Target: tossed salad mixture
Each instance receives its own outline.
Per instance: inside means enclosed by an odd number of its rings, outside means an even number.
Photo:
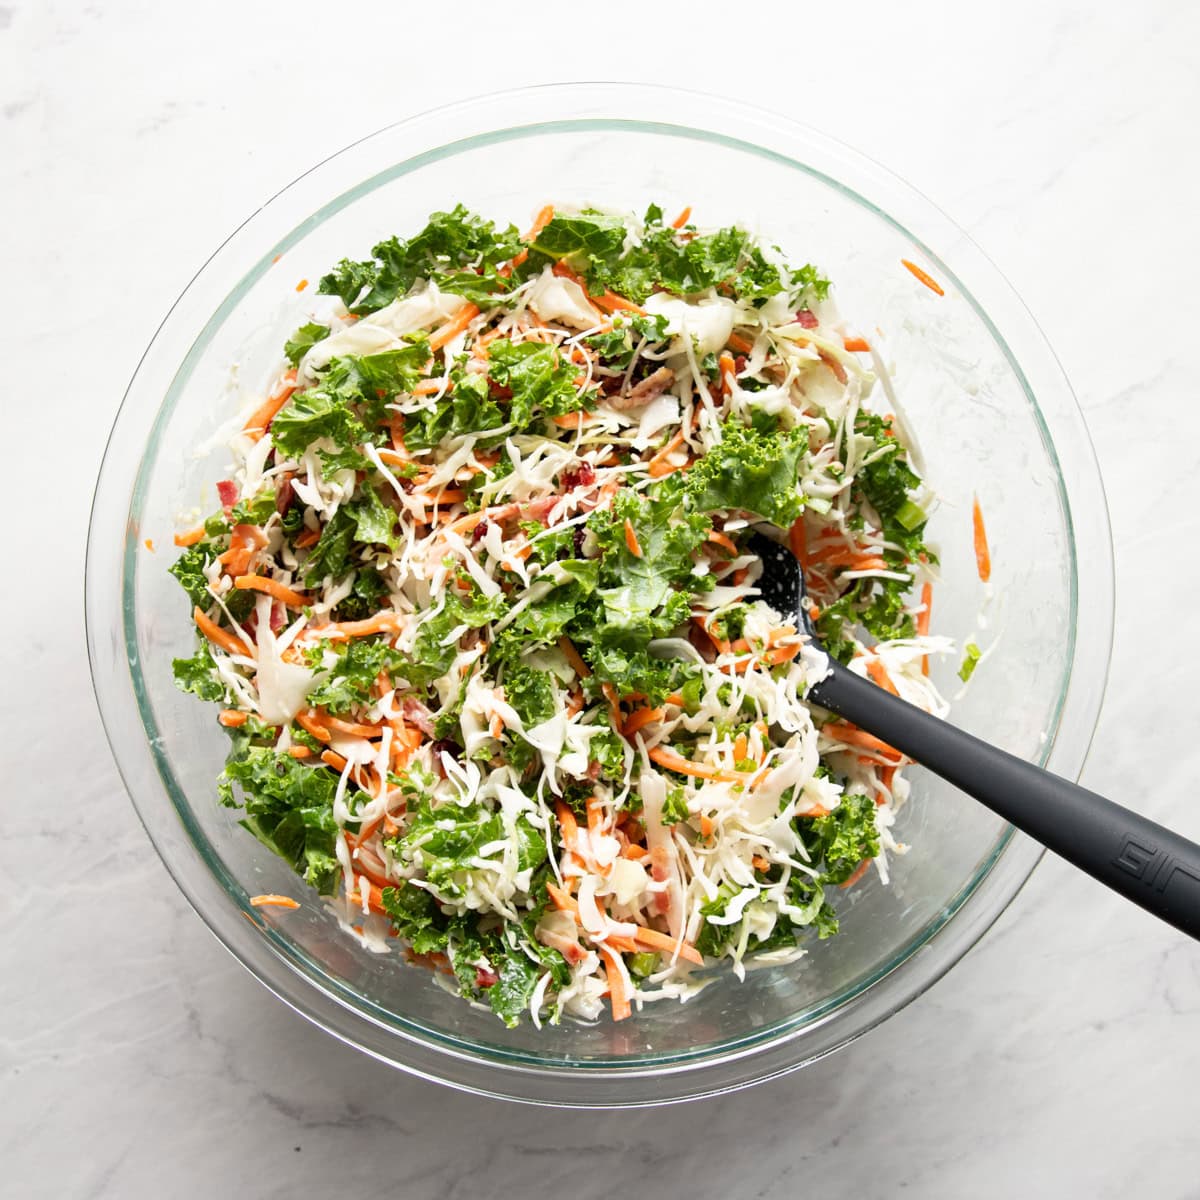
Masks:
[[[874,866],[886,883],[894,814],[908,793],[899,753],[804,701],[827,658],[758,597],[759,558],[745,548],[755,530],[790,545],[804,565],[818,628],[827,652],[932,712],[945,710],[927,675],[927,655],[949,644],[928,634],[934,556],[923,541],[927,501],[892,387],[873,348],[838,318],[826,278],[735,227],[706,231],[652,207],[643,218],[546,207],[525,236],[459,208],[436,214],[415,238],[382,241],[367,261],[342,261],[320,281],[310,319],[289,339],[270,395],[237,423],[231,477],[218,483],[219,508],[176,541],[187,549],[171,568],[192,601],[198,649],[173,664],[178,686],[214,703],[233,741],[218,797],[335,908],[347,931],[375,950],[396,946],[506,1021],[627,1015],[649,1001],[694,995],[722,959],[740,976],[749,962],[786,962],[839,928],[830,897]],[[297,907],[294,897],[258,896],[255,904]]]

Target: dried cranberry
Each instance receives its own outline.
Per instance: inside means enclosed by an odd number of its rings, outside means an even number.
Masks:
[[[472,533],[471,542],[473,546],[485,537],[490,526],[489,520],[485,517],[476,524]]]
[[[238,496],[238,487],[232,480],[222,480],[217,482],[216,486],[218,495],[222,506],[226,509],[230,509],[237,502]]]
[[[811,329],[816,328],[819,323],[815,315],[806,307],[797,311],[795,315],[797,322],[807,329]]]
[[[735,373],[740,375],[745,371],[748,361],[745,355],[740,354],[735,357]]]
[[[479,966],[476,971],[476,977],[475,982],[477,988],[484,989],[491,988],[499,981],[499,977],[497,973],[489,967]]]
[[[284,476],[276,494],[276,510],[281,515],[285,515],[296,497],[292,484],[292,475],[289,473]]]
[[[446,777],[441,754],[446,753],[459,762],[463,751],[461,746],[453,740],[448,738],[441,738],[431,744],[432,758],[434,769],[441,778]]]
[[[573,547],[576,558],[583,558],[585,531],[583,525],[578,525],[573,528]]]
[[[595,481],[595,470],[591,463],[586,461],[579,464],[579,466],[563,473],[562,480],[563,487],[567,490],[573,490],[577,488],[591,486]]]

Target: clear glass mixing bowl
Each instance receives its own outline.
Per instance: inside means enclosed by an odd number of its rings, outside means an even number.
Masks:
[[[724,977],[687,1005],[657,1003],[627,1022],[512,1029],[440,991],[426,971],[362,950],[342,934],[314,897],[295,913],[252,909],[249,894],[302,890],[296,879],[215,803],[214,784],[227,745],[210,708],[174,690],[170,662],[192,644],[187,602],[165,570],[172,555],[147,551],[144,538],[169,548],[176,522],[223,473],[224,453],[200,449],[234,410],[238,381],[259,388],[285,336],[307,317],[308,294],[294,290],[343,256],[362,257],[380,237],[417,230],[431,211],[461,202],[491,217],[523,225],[546,200],[588,202],[640,210],[653,200],[668,210],[690,204],[704,225],[740,221],[760,230],[798,261],[815,261],[834,279],[841,311],[882,343],[941,500],[929,528],[941,549],[944,581],[936,596],[936,630],[962,637],[973,631],[984,596],[972,557],[970,505],[977,492],[987,516],[995,572],[983,640],[996,648],[952,714],[961,726],[1073,779],[1081,768],[1101,702],[1111,636],[1111,553],[1104,497],[1086,430],[1065,378],[1027,310],[969,238],[916,191],[842,145],[784,118],[709,97],[644,86],[578,84],[491,95],[426,114],[381,131],[318,166],[254,214],[209,260],[165,319],[128,389],[100,471],[87,552],[87,623],[93,679],[112,748],[135,806],[168,870],[215,935],[276,995],[339,1038],[415,1074],[493,1095],[553,1104],[636,1105],[707,1094],[763,1079],[815,1060],[886,1018],[948,970],[999,915],[1037,864],[1041,848],[937,779],[918,772],[897,832],[913,851],[893,862],[890,887],[872,879],[839,896],[844,931],[795,964]],[[900,265],[914,259],[946,287],[939,299]],[[952,695],[956,663],[939,663],[935,679]]]

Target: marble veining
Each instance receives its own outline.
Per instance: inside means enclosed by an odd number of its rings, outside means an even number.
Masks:
[[[161,316],[205,256],[251,209],[310,164],[387,121],[468,92],[555,79],[567,72],[710,87],[809,119],[908,177],[970,230],[1023,294],[1062,359],[1087,414],[1111,498],[1119,592],[1110,689],[1085,782],[1200,838],[1194,741],[1200,718],[1190,626],[1200,468],[1190,371],[1199,320],[1200,180],[1193,127],[1200,100],[1200,9],[1160,0],[1139,5],[1015,2],[995,10],[952,4],[828,6],[760,5],[775,46],[759,69],[745,10],[731,39],[688,9],[669,54],[638,53],[636,31],[667,28],[642,5],[612,0],[567,58],[575,17],[556,9],[554,30],[511,11],[447,23],[446,11],[380,3],[251,5],[216,0],[197,9],[132,0],[19,0],[0,6],[0,263],[0,349],[6,366],[4,479],[21,510],[6,528],[0,610],[0,720],[8,775],[0,818],[0,1114],[0,1193],[15,1197],[397,1195],[412,1198],[652,1195],[1010,1197],[1200,1196],[1195,1084],[1200,1058],[1200,949],[1048,859],[990,934],[945,980],[882,1028],[807,1071],[734,1096],[648,1113],[546,1113],[457,1094],[398,1074],[338,1044],[272,999],[215,943],[162,870],[125,797],[93,709],[82,638],[82,547],[98,455],[126,382]]]

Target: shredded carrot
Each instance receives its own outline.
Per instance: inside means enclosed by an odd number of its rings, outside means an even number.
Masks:
[[[179,547],[189,547],[195,544],[204,538],[206,532],[205,527],[202,525],[184,532],[175,534],[173,540],[175,545]]]
[[[339,771],[345,770],[347,760],[344,757],[332,750],[327,749],[320,754],[321,761]]]
[[[330,730],[350,736],[354,736],[372,739],[382,736],[383,730],[381,726],[371,725],[348,721],[331,715],[323,711],[318,711],[315,715],[315,720]]]
[[[807,548],[807,537],[804,516],[800,515],[789,529],[789,545],[794,555],[802,566],[807,566],[808,559]]]
[[[660,745],[648,750],[648,756],[662,768],[681,774],[723,782],[746,782],[746,776],[740,773],[693,762],[667,747]]]
[[[735,332],[731,334],[727,341],[727,346],[732,349],[740,353],[747,354],[752,353],[754,345],[752,341],[742,335]]]
[[[735,763],[746,759],[748,751],[748,740],[745,733],[739,733],[735,739],[733,750],[733,755]]]
[[[494,714],[491,720],[489,730],[491,737],[496,740],[502,740],[505,727],[503,720],[498,714]]]
[[[860,337],[848,338],[843,340],[844,349],[848,352],[866,352],[870,350],[870,345],[866,340]]]
[[[234,579],[234,587],[243,590],[256,590],[272,596],[291,608],[300,609],[311,603],[307,596],[292,589],[273,579],[258,575],[241,575]]]
[[[560,428],[572,430],[580,429],[593,418],[594,414],[588,410],[577,410],[577,411],[552,417],[553,424]]]
[[[411,390],[411,394],[415,396],[435,394],[440,390],[445,382],[444,378],[432,378],[419,381]]]
[[[704,959],[698,950],[690,943],[682,939],[675,939],[666,934],[640,925],[632,940],[641,946],[673,956],[678,948],[679,957],[697,965],[703,965]]]
[[[465,497],[465,492],[460,489],[444,489],[440,492],[428,494],[416,494],[416,497],[429,506],[446,505],[462,501]]]
[[[606,964],[606,976],[608,981],[613,1020],[618,1021],[628,1018],[632,1015],[632,1009],[620,961],[616,953],[603,944],[598,949]]]
[[[307,278],[302,278],[296,285],[295,289],[298,293],[304,291],[308,286],[309,282]]]
[[[363,637],[379,633],[398,633],[404,622],[404,616],[396,611],[382,611],[367,619],[356,621],[333,623],[320,628],[318,632],[324,637],[349,638]]]
[[[307,529],[296,539],[295,546],[298,548],[306,548],[316,544],[320,540],[321,532],[319,529]]]
[[[751,862],[754,869],[760,872],[765,872],[769,870],[771,865],[769,860],[759,855],[752,856]]]
[[[923,606],[923,610],[918,616],[916,624],[916,633],[922,637],[927,636],[929,632],[931,619],[932,585],[931,581],[926,581],[922,587],[921,596],[921,602]],[[929,673],[929,657],[925,654],[922,661],[922,672],[926,677]]]
[[[731,538],[719,531],[713,530],[707,536],[706,540],[720,546],[728,551],[730,555],[736,557],[738,553],[738,548]]]
[[[331,739],[331,733],[318,720],[315,713],[311,710],[301,710],[296,715],[294,719],[307,733],[321,743],[328,743]]]
[[[592,672],[568,636],[564,635],[558,641],[558,647],[578,677],[582,679],[589,678]]]
[[[760,656],[760,660],[763,664],[772,665],[780,665],[793,659],[799,654],[802,648],[799,642],[771,647]]]
[[[725,351],[719,356],[718,363],[722,391],[726,396],[731,393],[736,372],[734,358]]]
[[[239,638],[220,627],[213,621],[198,607],[194,607],[193,618],[195,623],[207,639],[230,654],[253,658],[249,647]]]
[[[292,745],[287,752],[291,757],[298,759],[304,759],[312,756],[312,752],[307,746],[299,745]]]
[[[297,372],[293,368],[283,376],[279,390],[267,399],[249,418],[243,427],[243,432],[254,435],[256,440],[261,437],[274,417],[297,389]]]
[[[874,751],[881,754],[890,756],[898,760],[903,758],[900,752],[882,740],[846,722],[830,722],[821,727],[821,732],[838,741]]]
[[[578,903],[571,895],[551,882],[547,882],[546,887],[552,901],[558,910],[578,915]]]
[[[714,821],[706,814],[701,814],[699,819],[701,836],[706,839],[711,838],[715,828]]]
[[[985,583],[989,581],[991,570],[990,554],[984,520],[977,495],[973,504],[974,547],[977,563],[978,574],[981,581]]]
[[[875,656],[870,656],[866,663],[866,670],[871,679],[880,687],[894,695],[899,695],[898,691],[891,679],[881,660]]]
[[[624,524],[624,536],[627,547],[633,556],[640,559],[643,555],[642,549],[639,542],[634,528],[630,519],[626,518]]]
[[[880,788],[876,794],[876,802],[877,806],[885,803],[890,798],[897,766],[889,765],[880,769]]]
[[[153,539],[149,538],[145,538],[143,544],[147,550],[153,553],[155,550],[155,545]]]
[[[248,719],[248,714],[239,710],[233,709],[223,709],[218,716],[219,723],[224,727],[235,728],[245,724]]]
[[[661,708],[641,708],[630,715],[622,727],[622,734],[629,739],[639,730],[648,724],[662,719],[665,711]]]
[[[276,894],[260,894],[250,898],[250,904],[257,907],[271,906],[294,910],[300,907],[299,903],[290,897]]]
[[[667,457],[673,453],[683,445],[685,438],[684,430],[680,429],[673,436],[649,461],[649,475],[653,478],[658,478],[669,474],[678,469],[678,467],[666,461]]]
[[[692,210],[690,205],[684,208],[678,215],[672,223],[672,228],[677,230],[682,228],[687,223],[690,218]]]
[[[851,875],[844,881],[837,886],[842,889],[846,889],[852,886],[863,878],[870,866],[872,860],[868,858],[863,860]]]
[[[944,290],[936,280],[916,264],[906,259],[901,259],[902,265],[919,281],[939,296],[945,296]]]
[[[444,346],[460,333],[464,331],[473,319],[478,316],[481,310],[477,305],[468,302],[452,320],[442,326],[430,337],[428,345],[431,350],[438,350]]]

